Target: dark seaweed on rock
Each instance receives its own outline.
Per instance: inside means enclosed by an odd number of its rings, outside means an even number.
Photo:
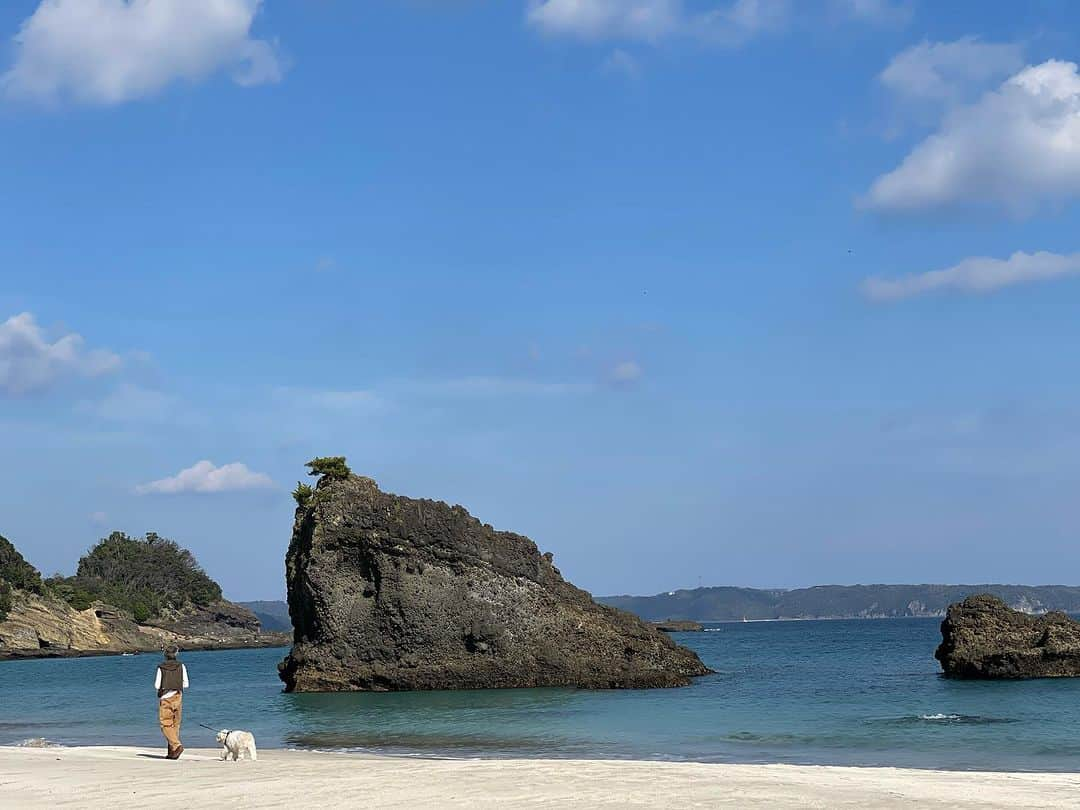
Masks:
[[[289,606],[294,629],[294,648],[278,668],[288,691],[420,690],[560,686],[591,688],[679,687],[708,671],[695,654],[629,613],[594,603],[589,594],[565,581],[551,559],[528,538],[484,525],[462,507],[386,494],[369,478],[324,476],[307,504],[298,508],[286,563]]]

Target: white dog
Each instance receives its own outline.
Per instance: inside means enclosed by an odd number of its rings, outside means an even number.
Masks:
[[[257,762],[257,753],[254,735],[247,731],[225,730],[218,731],[216,736],[217,742],[222,745],[220,761],[225,761],[231,753],[234,762],[243,757]]]

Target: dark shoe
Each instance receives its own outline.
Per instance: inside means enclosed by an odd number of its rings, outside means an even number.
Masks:
[[[185,749],[181,744],[175,750],[172,755],[172,759],[179,759]]]

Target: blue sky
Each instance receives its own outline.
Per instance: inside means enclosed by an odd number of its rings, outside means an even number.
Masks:
[[[293,506],[288,493],[313,455],[342,454],[387,490],[463,504],[484,521],[532,536],[574,582],[597,593],[646,593],[701,584],[768,586],[901,581],[1075,582],[1080,556],[1080,385],[1076,371],[1080,171],[1080,81],[1075,64],[1080,8],[1064,0],[1011,4],[866,0],[578,0],[343,3],[331,0],[14,0],[0,9],[0,529],[47,573],[72,570],[79,555],[108,530],[155,531],[189,546],[233,599],[280,597]]]

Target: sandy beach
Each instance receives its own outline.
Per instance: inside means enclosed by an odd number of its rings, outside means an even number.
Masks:
[[[524,760],[433,760],[373,757],[278,750],[261,752],[259,762],[220,762],[213,750],[189,750],[179,762],[164,761],[159,750],[112,747],[78,748],[0,748],[0,792],[5,808],[162,808],[221,807],[494,808],[637,807],[659,808],[722,807],[756,808],[859,807],[1039,808],[1076,807],[1080,794],[1080,775],[921,771],[905,769],[639,762]]]

